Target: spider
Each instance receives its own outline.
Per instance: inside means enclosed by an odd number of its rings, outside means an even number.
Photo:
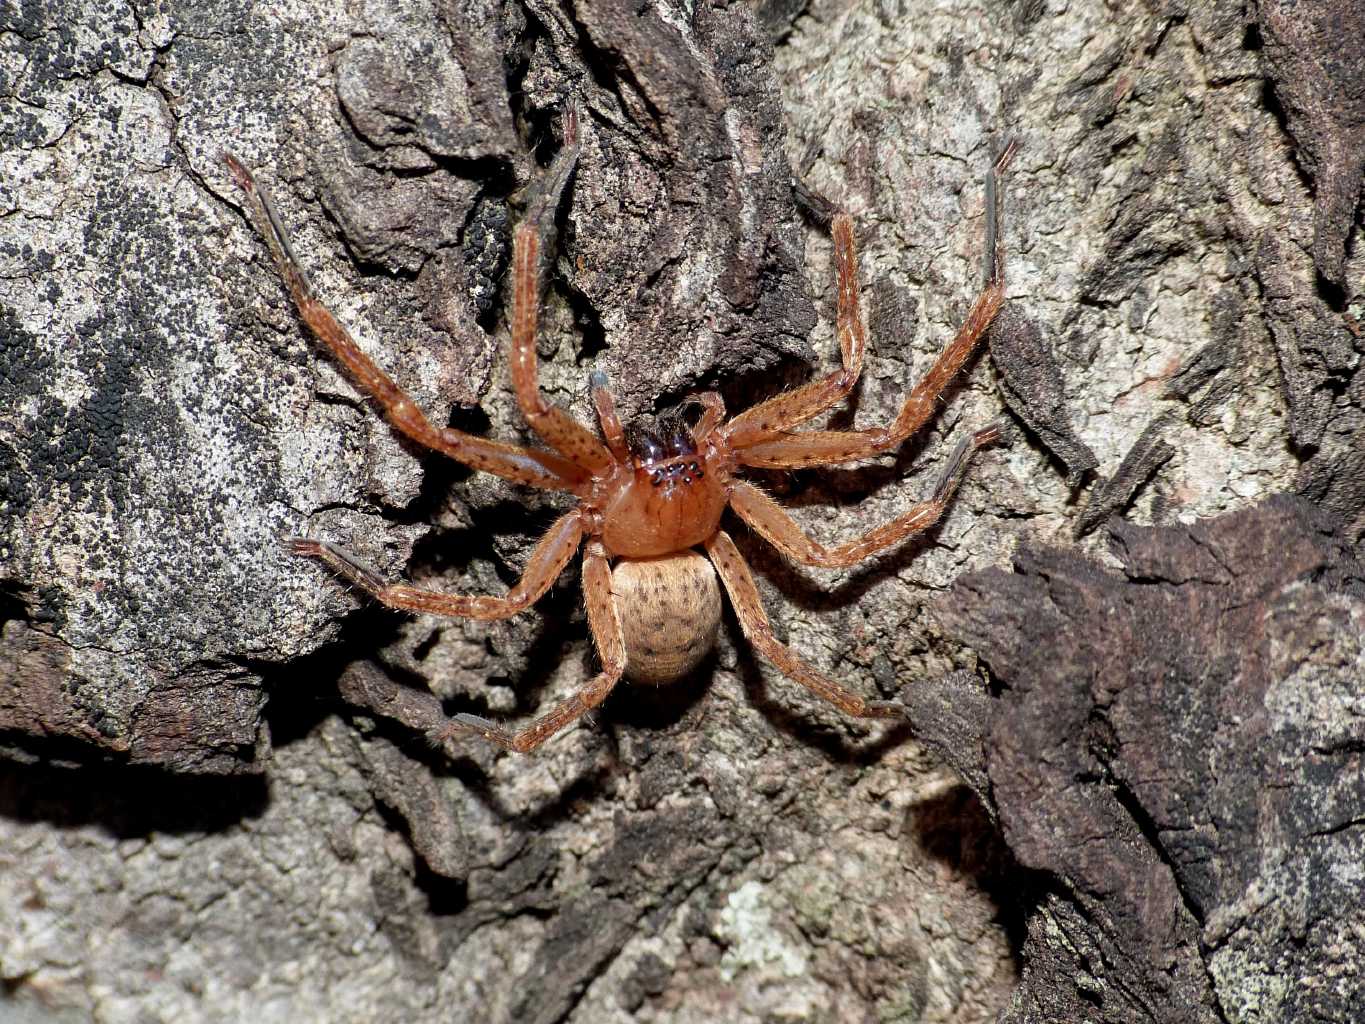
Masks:
[[[685,677],[715,645],[724,588],[747,640],[783,673],[852,717],[878,719],[901,717],[901,704],[866,699],[806,664],[774,636],[749,567],[720,520],[727,507],[789,560],[819,567],[848,567],[937,522],[978,449],[1000,438],[1000,427],[993,424],[963,439],[954,450],[930,498],[858,538],[829,548],[808,536],[774,499],[737,474],[745,467],[791,469],[857,461],[897,447],[931,418],[940,394],[966,361],[1004,302],[1003,261],[995,232],[995,180],[1014,151],[1010,145],[991,170],[987,192],[988,280],[963,325],[887,426],[857,430],[795,430],[847,397],[861,374],[866,338],[858,294],[858,267],[852,219],[841,211],[830,218],[837,279],[836,329],[843,365],[837,370],[728,418],[720,394],[705,391],[659,417],[623,428],[604,374],[595,370],[588,379],[601,437],[546,399],[538,387],[536,342],[542,238],[531,223],[515,231],[512,263],[511,378],[525,420],[549,449],[515,446],[435,425],[361,349],[314,292],[268,195],[238,158],[223,154],[231,176],[247,198],[248,214],[270,249],[300,317],[361,389],[372,396],[394,428],[417,444],[524,486],[567,492],[578,500],[538,541],[519,579],[503,597],[456,595],[388,582],[338,544],[294,537],[289,545],[391,608],[458,618],[495,621],[519,613],[541,598],[583,546],[582,584],[590,630],[600,655],[601,671],[577,692],[517,731],[471,714],[455,714],[432,738],[439,743],[473,733],[511,751],[527,753],[604,701],[622,677],[659,685]],[[691,425],[682,409],[700,413]]]

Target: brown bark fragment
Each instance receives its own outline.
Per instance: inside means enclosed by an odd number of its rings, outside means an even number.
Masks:
[[[1332,989],[1319,984],[1321,964],[1338,958],[1340,885],[1331,876],[1356,860],[1365,830],[1358,811],[1365,796],[1365,718],[1351,706],[1365,652],[1365,574],[1328,518],[1303,501],[1281,495],[1239,513],[1187,527],[1141,528],[1118,522],[1110,536],[1123,576],[1062,550],[1025,547],[1017,553],[1012,574],[998,569],[963,577],[940,608],[947,625],[978,649],[1004,690],[990,711],[986,756],[992,802],[1011,850],[1023,866],[1039,871],[1044,898],[1030,927],[1024,983],[1006,1020],[1237,1020],[1258,991],[1266,1019],[1352,1019],[1363,995],[1358,983]],[[1322,886],[1304,889],[1306,930],[1286,928],[1279,907],[1256,898],[1295,861]],[[1063,956],[1053,929],[1060,929],[1073,953]]]
[[[1346,242],[1365,183],[1365,5],[1357,0],[1260,0],[1252,6],[1258,18],[1266,67],[1287,118],[1287,127],[1297,143],[1299,160],[1315,184],[1312,255],[1319,274],[1340,288],[1344,283]]]

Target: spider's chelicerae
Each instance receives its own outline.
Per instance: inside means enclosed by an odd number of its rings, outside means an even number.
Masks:
[[[656,685],[681,678],[699,663],[715,643],[724,587],[747,639],[788,676],[852,717],[891,718],[902,714],[901,704],[865,699],[802,662],[773,633],[746,561],[720,522],[726,507],[792,561],[823,567],[848,567],[938,521],[974,452],[999,437],[993,425],[959,443],[930,498],[856,539],[830,548],[810,538],[772,498],[738,474],[744,467],[800,468],[858,461],[896,447],[930,420],[940,394],[968,358],[1003,303],[1002,263],[994,228],[994,179],[1012,152],[1009,146],[992,171],[987,207],[991,272],[966,321],[887,426],[858,430],[796,430],[846,397],[860,376],[865,346],[852,221],[841,212],[831,219],[838,288],[836,325],[842,368],[729,418],[717,392],[697,394],[685,404],[701,411],[693,425],[678,410],[624,430],[603,374],[594,371],[589,381],[602,437],[544,398],[538,387],[535,341],[539,308],[540,236],[530,223],[519,227],[514,240],[511,375],[520,410],[549,451],[506,444],[435,425],[361,349],[314,293],[269,199],[240,160],[225,155],[231,175],[247,197],[250,216],[267,241],[302,319],[401,434],[472,467],[530,487],[569,492],[578,504],[555,522],[536,545],[521,577],[503,597],[453,595],[385,581],[338,545],[304,538],[291,541],[295,553],[317,558],[341,577],[393,608],[483,621],[510,617],[538,601],[583,546],[582,583],[588,620],[603,665],[600,673],[577,692],[519,731],[508,731],[484,718],[462,713],[450,719],[436,740],[473,732],[512,751],[529,752],[605,699],[622,676]]]

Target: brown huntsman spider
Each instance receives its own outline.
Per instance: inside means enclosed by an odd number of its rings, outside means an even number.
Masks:
[[[554,522],[535,547],[520,578],[503,597],[456,595],[387,582],[340,546],[324,541],[294,538],[292,551],[321,560],[334,573],[393,609],[489,621],[509,617],[537,602],[583,546],[582,584],[589,626],[600,656],[602,670],[579,691],[515,732],[481,717],[458,713],[437,730],[437,742],[471,732],[510,750],[527,753],[604,700],[623,676],[654,685],[680,679],[696,666],[715,643],[724,588],[747,640],[786,675],[851,716],[880,719],[904,714],[897,702],[867,700],[806,664],[774,636],[748,565],[720,521],[727,507],[792,562],[846,568],[932,525],[941,517],[976,450],[1000,437],[995,424],[960,441],[929,498],[858,538],[830,547],[811,539],[771,497],[738,474],[745,467],[792,469],[852,462],[894,449],[928,422],[944,389],[967,360],[1004,302],[1003,261],[996,233],[995,179],[1013,153],[1010,145],[990,172],[987,208],[988,282],[957,333],[887,426],[855,430],[797,430],[848,396],[861,374],[866,338],[858,294],[858,268],[852,221],[844,212],[830,218],[837,275],[837,333],[843,364],[837,370],[728,418],[718,393],[699,393],[684,405],[700,412],[694,424],[674,409],[649,424],[623,429],[603,373],[589,377],[601,437],[543,396],[538,387],[536,345],[542,240],[534,224],[524,223],[515,233],[512,275],[511,376],[519,408],[548,450],[506,444],[434,424],[363,351],[315,294],[268,197],[240,160],[224,157],[303,321],[400,433],[424,447],[521,485],[570,493],[578,503]]]

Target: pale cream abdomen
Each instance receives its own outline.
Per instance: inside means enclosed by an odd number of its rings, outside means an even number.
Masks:
[[[708,559],[695,551],[685,551],[649,559],[620,558],[612,568],[612,591],[622,626],[627,654],[626,676],[637,682],[659,684],[675,681],[695,668],[715,644],[721,612],[721,595],[716,573]]]

